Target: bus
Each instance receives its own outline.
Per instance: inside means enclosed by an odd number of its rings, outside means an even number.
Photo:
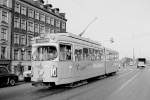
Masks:
[[[87,38],[84,38],[80,36],[70,33],[53,33],[51,34],[46,34],[32,39],[32,76],[31,81],[32,79],[32,85],[37,86],[53,86],[66,84],[70,84],[95,77],[103,75],[107,75],[109,74],[116,73],[118,70],[118,60],[119,54],[117,51],[106,48],[99,43],[91,40]]]
[[[144,68],[146,65],[146,58],[138,58],[137,61],[137,68]]]

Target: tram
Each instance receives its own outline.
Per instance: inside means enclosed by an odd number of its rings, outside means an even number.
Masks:
[[[52,86],[69,84],[77,82],[99,76],[108,74],[115,73],[118,71],[118,52],[110,49],[106,48],[99,43],[91,40],[87,38],[84,38],[80,36],[70,33],[55,33],[53,34],[49,34],[33,38],[32,43],[32,76],[31,81],[32,79],[32,85],[37,86]]]

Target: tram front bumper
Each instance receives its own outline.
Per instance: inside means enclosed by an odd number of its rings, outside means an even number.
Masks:
[[[43,82],[41,81],[37,81],[39,82],[32,82],[32,86],[37,86],[35,87],[39,86],[43,86]]]
[[[53,82],[45,82],[40,81],[36,82],[32,82],[32,86],[39,87],[37,86],[48,87],[55,86],[55,83]]]

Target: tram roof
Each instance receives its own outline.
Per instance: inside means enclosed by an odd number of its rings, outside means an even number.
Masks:
[[[120,53],[118,51],[108,48],[104,47],[105,49],[106,50],[110,52],[116,53]]]
[[[118,53],[118,52],[109,48],[107,48],[102,45],[100,45],[102,44],[96,41],[94,41],[88,38],[82,37],[72,33],[67,33],[69,32],[65,33],[54,33],[48,34],[44,34],[38,37],[36,37],[34,38],[47,37],[53,36],[60,37],[68,37],[72,38],[83,41],[88,42],[94,44],[99,45],[103,48],[104,48],[109,51],[111,52],[115,52]]]
[[[40,37],[47,37],[53,35],[54,36],[61,37],[65,36],[63,37],[68,37],[72,38],[83,41],[92,43],[98,45],[102,46],[101,43],[100,43],[96,41],[94,41],[88,38],[82,37],[72,33],[53,33],[49,34],[42,34],[44,35]]]

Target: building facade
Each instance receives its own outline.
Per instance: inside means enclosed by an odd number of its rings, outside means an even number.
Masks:
[[[50,4],[44,4],[43,0],[13,0],[12,5],[12,12],[11,37],[11,69],[13,73],[15,73],[20,76],[22,75],[23,71],[27,70],[31,70],[31,38],[34,37],[44,34],[59,33],[66,32],[66,22],[65,13],[61,13],[59,12],[59,8],[52,8],[52,5]]]
[[[11,55],[10,57],[11,42],[11,20],[12,14],[11,16],[12,6],[12,0],[0,0],[0,66],[2,66],[7,67],[10,71]]]

